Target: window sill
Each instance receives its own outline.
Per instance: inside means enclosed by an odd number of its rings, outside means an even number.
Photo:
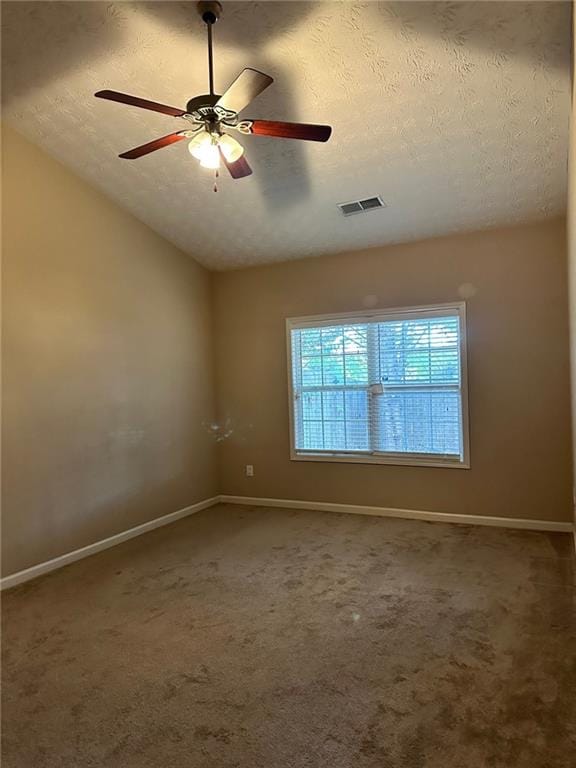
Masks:
[[[458,469],[470,469],[469,461],[452,458],[447,458],[409,454],[405,455],[393,454],[386,455],[380,454],[370,454],[356,453],[352,454],[336,453],[320,453],[292,451],[290,457],[292,461],[335,463],[370,464],[434,467]]]

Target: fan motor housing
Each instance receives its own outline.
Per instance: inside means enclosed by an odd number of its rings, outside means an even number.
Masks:
[[[215,114],[213,108],[220,98],[220,95],[214,94],[206,94],[204,95],[197,96],[189,100],[186,107],[186,111],[190,114],[194,112],[200,113],[202,116],[209,117]]]

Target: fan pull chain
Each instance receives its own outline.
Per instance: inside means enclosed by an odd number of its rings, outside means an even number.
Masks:
[[[215,180],[213,190],[216,194],[217,190],[218,192],[217,181],[219,177],[219,171],[217,168],[215,171]]]

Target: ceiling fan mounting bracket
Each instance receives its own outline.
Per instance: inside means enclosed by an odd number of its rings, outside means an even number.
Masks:
[[[222,4],[216,0],[203,0],[197,3],[197,10],[203,21],[208,25],[212,25],[218,21],[222,12]]]

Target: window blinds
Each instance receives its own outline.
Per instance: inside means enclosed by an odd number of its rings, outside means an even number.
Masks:
[[[449,308],[416,309],[376,315],[369,318],[346,318],[341,320],[309,319],[289,322],[289,336],[292,370],[293,425],[294,447],[298,453],[369,455],[429,456],[462,462],[464,453],[462,387],[463,307],[456,305]]]

